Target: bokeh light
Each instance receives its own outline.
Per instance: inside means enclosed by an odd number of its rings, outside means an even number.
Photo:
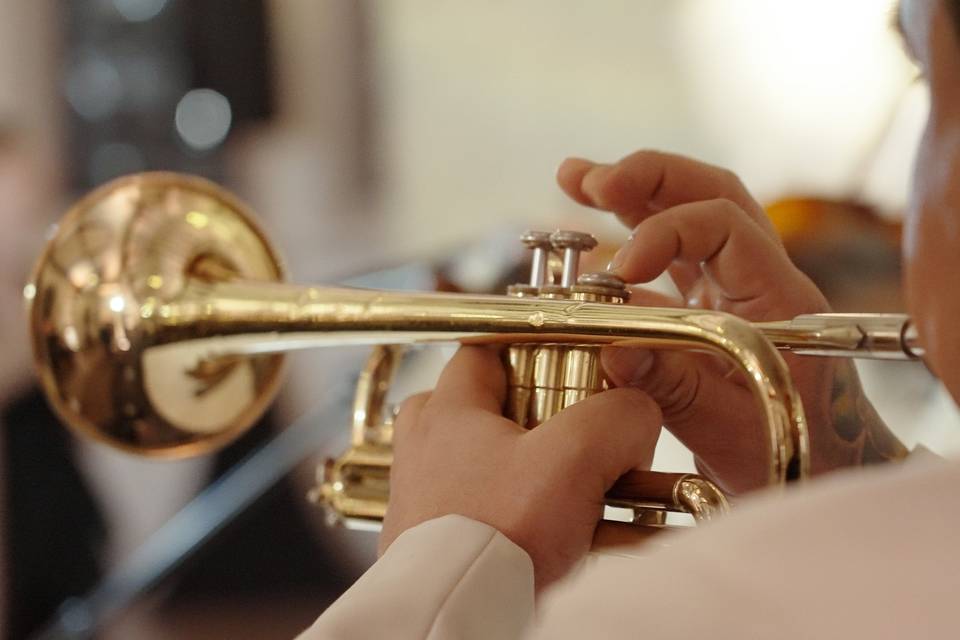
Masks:
[[[113,0],[113,6],[125,19],[131,22],[144,22],[157,16],[164,8],[168,0]]]
[[[232,118],[230,103],[223,95],[213,89],[192,89],[180,100],[176,108],[175,121],[177,133],[188,146],[199,151],[209,150],[220,144],[226,137],[230,129]]]

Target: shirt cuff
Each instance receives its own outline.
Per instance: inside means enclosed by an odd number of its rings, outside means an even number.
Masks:
[[[458,515],[447,515],[421,524],[406,531],[395,540],[384,555],[301,636],[301,640],[328,638],[405,637],[416,638],[515,638],[521,636],[533,617],[534,603],[533,565],[528,554],[493,527]]]

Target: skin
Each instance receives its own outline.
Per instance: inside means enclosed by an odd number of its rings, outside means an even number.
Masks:
[[[501,416],[507,386],[497,350],[481,347],[460,348],[442,374],[434,392],[414,396],[404,403],[394,425],[394,463],[391,470],[391,498],[380,541],[381,553],[403,530],[435,517],[454,512],[493,525],[532,555],[538,589],[563,576],[588,550],[602,511],[602,495],[620,475],[636,467],[649,468],[661,422],[660,408],[644,393],[634,389],[617,389],[585,399],[530,432]],[[634,424],[620,419],[625,413],[649,428],[634,429]]]
[[[949,12],[942,3],[931,0],[907,0],[901,6],[900,19],[907,47],[929,84],[931,101],[927,122],[916,158],[911,203],[906,219],[903,249],[907,303],[928,353],[926,360],[956,400],[960,399],[960,332],[956,328],[960,310],[960,296],[943,294],[957,291],[955,278],[960,240],[960,185],[957,178],[960,173],[960,88],[955,81],[960,70],[960,49]]]
[[[604,493],[626,470],[648,466],[662,421],[691,448],[701,469],[734,494],[760,486],[759,466],[750,464],[762,451],[754,405],[736,375],[709,357],[681,353],[607,349],[602,356],[607,375],[619,388],[591,397],[528,433],[499,416],[503,401],[504,373],[495,354],[484,348],[466,347],[447,365],[435,392],[410,399],[398,416],[390,502],[380,544],[381,552],[404,530],[437,516],[455,512],[495,526],[532,556],[538,589],[563,576],[590,549]],[[645,283],[668,271],[683,298],[672,299],[637,288],[633,303],[719,309],[759,322],[830,310],[822,294],[790,261],[763,210],[733,173],[691,159],[643,150],[610,165],[571,157],[558,169],[558,184],[571,198],[588,207],[613,212],[633,233],[609,268],[631,283]],[[918,154],[903,249],[907,298],[932,370],[938,374],[955,399],[960,399],[960,300],[953,282],[960,257],[960,124],[960,52],[950,17],[939,0],[905,0],[898,16],[908,47],[930,84],[933,102]],[[853,366],[847,361],[793,358],[787,359],[810,421],[812,468],[818,474],[842,467],[901,459],[907,452],[880,420],[860,388]]]
[[[647,283],[667,270],[683,297],[674,299],[638,288],[633,291],[632,304],[717,309],[754,321],[788,319],[800,314],[830,311],[826,300],[807,277],[794,267],[763,210],[733,173],[684,157],[642,150],[610,165],[569,158],[558,170],[558,183],[571,198],[588,206],[612,212],[634,232],[609,267],[629,283]],[[667,427],[695,453],[698,467],[730,493],[742,493],[763,486],[765,443],[758,428],[756,403],[738,375],[730,376],[730,366],[708,356],[679,352],[623,350],[606,350],[603,360],[608,377],[619,386],[634,386],[645,390],[662,406]],[[863,396],[854,368],[849,362],[786,355],[793,378],[804,402],[810,428],[812,473],[817,474],[862,462],[871,432],[885,435],[889,433]]]

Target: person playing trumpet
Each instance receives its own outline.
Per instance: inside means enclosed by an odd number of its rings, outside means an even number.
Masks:
[[[506,381],[496,352],[484,347],[463,347],[445,368],[435,390],[406,400],[397,418],[390,498],[377,563],[303,634],[302,638],[399,637],[433,638],[590,637],[945,637],[956,632],[955,594],[960,586],[960,559],[952,539],[960,524],[953,487],[960,486],[960,465],[907,450],[884,425],[864,395],[850,362],[786,356],[809,419],[812,473],[822,478],[786,495],[745,499],[733,517],[681,536],[639,560],[596,561],[579,566],[597,533],[604,494],[624,472],[649,466],[662,423],[693,451],[699,468],[732,495],[746,493],[763,483],[762,451],[748,390],[711,357],[687,353],[606,349],[602,362],[614,388],[581,401],[529,432],[501,416]],[[824,296],[793,264],[761,207],[731,172],[678,156],[642,150],[610,165],[570,158],[558,170],[559,186],[580,204],[614,213],[633,233],[609,267],[629,283],[641,285],[668,271],[683,297],[674,300],[638,288],[632,301],[645,305],[680,305],[721,310],[756,322],[830,310]],[[956,400],[960,397],[960,298],[953,280],[960,267],[960,3],[955,0],[903,0],[897,14],[907,47],[931,87],[931,107],[917,158],[902,250],[907,301],[930,367]],[[864,465],[908,459],[904,464]]]

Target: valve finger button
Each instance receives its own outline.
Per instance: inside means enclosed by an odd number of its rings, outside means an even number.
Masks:
[[[529,282],[530,287],[542,287],[546,282],[546,278],[549,259],[549,253],[552,247],[550,232],[530,230],[525,232],[521,237],[521,241],[532,250],[531,272]]]
[[[562,253],[563,265],[560,286],[565,287],[571,287],[576,283],[578,275],[580,253],[591,250],[597,246],[597,240],[592,234],[568,230],[558,230],[550,235],[551,244],[554,249]]]
[[[623,279],[609,272],[592,272],[583,274],[578,277],[576,286],[572,288],[575,299],[610,302],[625,302],[629,297],[629,291]]]

